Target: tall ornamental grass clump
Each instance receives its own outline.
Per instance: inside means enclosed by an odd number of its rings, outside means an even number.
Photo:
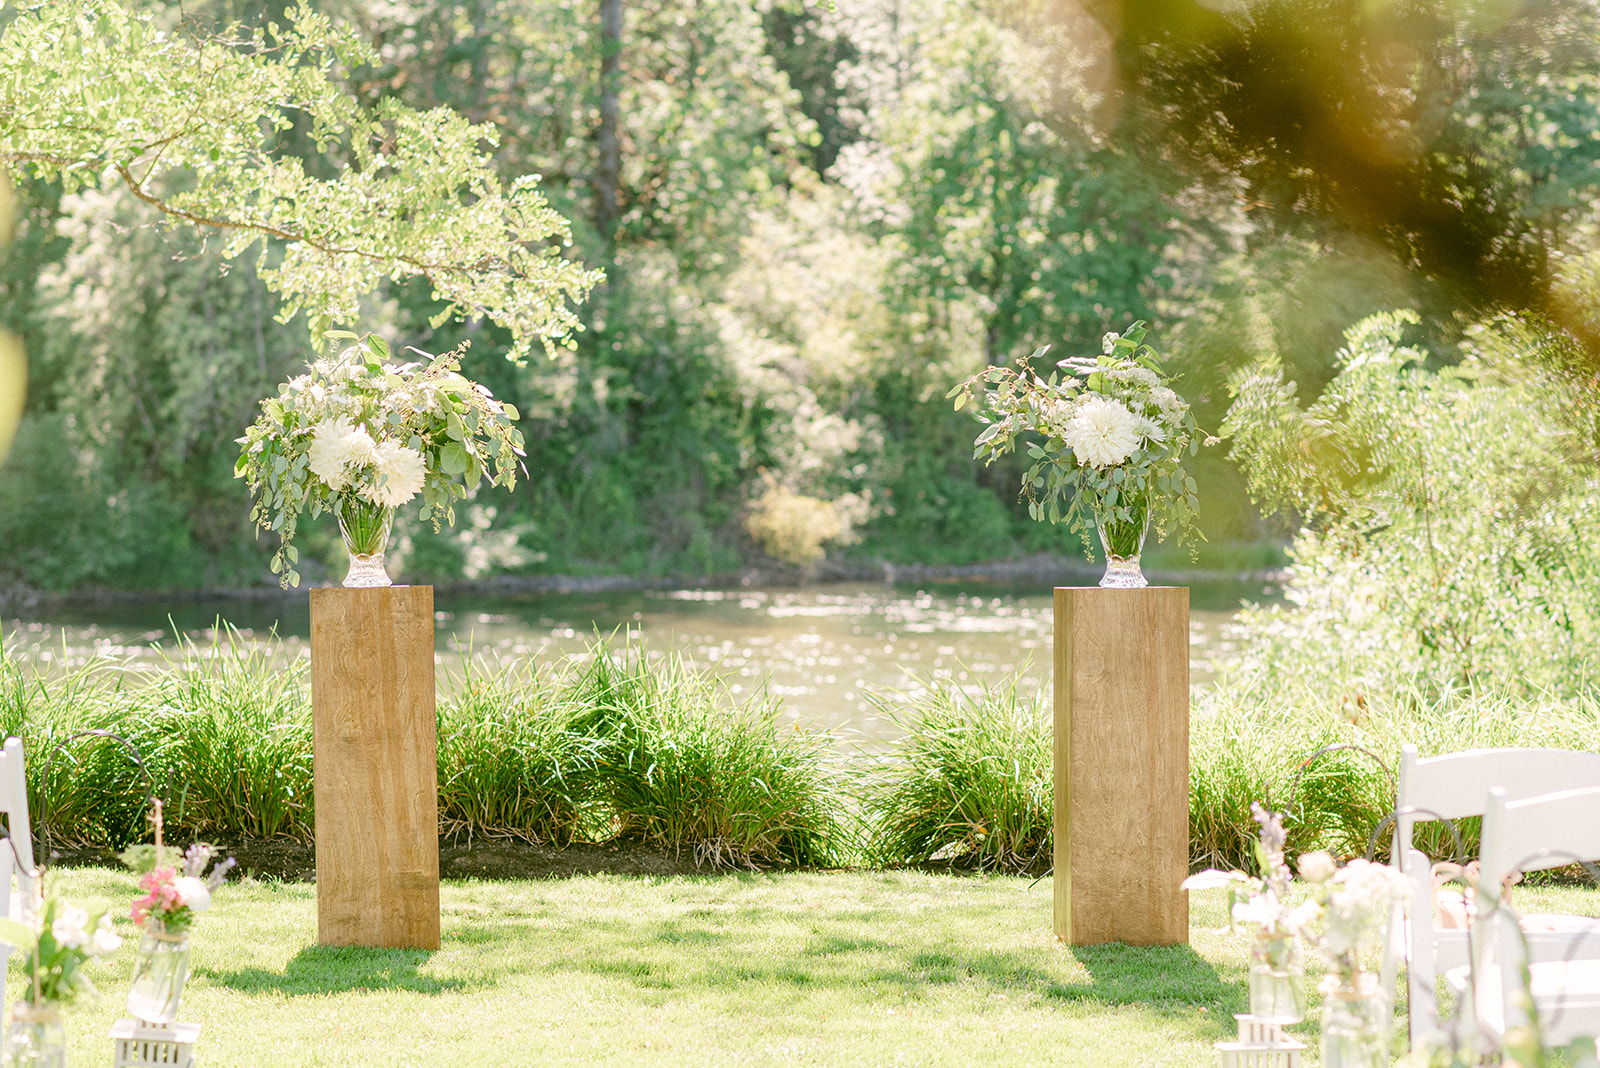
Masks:
[[[306,660],[286,657],[280,643],[251,644],[230,627],[208,648],[184,640],[176,656],[149,676],[149,682],[119,719],[119,732],[142,752],[166,801],[165,818],[172,830],[196,837],[292,838],[309,844],[314,838],[312,722]]]
[[[131,672],[103,662],[56,676],[38,672],[30,681],[33,698],[22,704],[7,700],[5,730],[24,739],[32,814],[52,843],[117,848],[148,834],[148,799],[153,795],[166,801],[165,821],[170,833],[200,837],[291,837],[308,843],[312,838],[311,715],[304,663],[285,657],[280,645],[255,646],[227,627],[214,645],[202,648],[187,640],[155,671]],[[106,733],[127,741],[130,750]]]
[[[891,865],[924,863],[938,859],[993,870],[1016,872],[1045,869],[1050,859],[1053,809],[1052,725],[1042,692],[1024,693],[1020,674],[971,694],[950,678],[933,680],[922,695],[897,701],[880,695],[872,699],[906,731],[899,751],[868,786],[864,806],[871,859]]]
[[[1196,867],[1248,868],[1256,828],[1248,808],[1256,800],[1284,813],[1291,855],[1325,848],[1343,856],[1361,855],[1371,844],[1378,858],[1387,858],[1389,834],[1372,841],[1372,833],[1393,809],[1401,745],[1414,743],[1423,757],[1470,748],[1516,746],[1600,750],[1600,700],[1549,693],[1531,699],[1524,694],[1474,690],[1439,692],[1430,687],[1416,687],[1352,701],[1348,696],[1307,687],[1287,693],[1275,686],[1270,700],[1251,690],[1246,680],[1226,681],[1197,698],[1191,721],[1190,807],[1191,859]],[[1456,843],[1442,823],[1418,826],[1417,842],[1428,854],[1441,857],[1457,853]],[[1476,820],[1457,824],[1468,858],[1477,854]]]
[[[731,706],[717,678],[689,670],[676,655],[651,660],[638,645],[615,652],[596,641],[572,682],[571,701],[580,708],[577,729],[599,740],[594,799],[618,836],[694,854],[696,861],[720,867],[748,867],[763,864],[816,866],[838,863],[847,848],[836,785],[826,760],[827,736],[779,724],[777,707],[760,691],[742,703]]]
[[[593,800],[600,741],[575,728],[583,707],[571,700],[571,682],[551,667],[526,660],[489,664],[468,660],[458,677],[448,680],[438,710],[438,764],[440,829],[458,835],[520,838],[532,842],[561,846],[593,836],[599,831]]]

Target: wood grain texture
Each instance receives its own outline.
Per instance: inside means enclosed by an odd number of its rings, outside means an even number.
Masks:
[[[1189,590],[1181,587],[1149,587],[1141,589],[1057,588],[1055,592],[1054,680],[1055,694],[1054,920],[1057,937],[1074,944],[1126,943],[1171,946],[1188,940],[1188,901],[1180,886],[1188,871]]]
[[[394,587],[371,589],[324,588],[311,590],[312,679],[318,928],[320,944],[436,949],[440,939],[433,587]]]

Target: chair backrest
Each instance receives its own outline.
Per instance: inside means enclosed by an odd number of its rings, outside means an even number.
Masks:
[[[1484,814],[1486,791],[1495,786],[1504,789],[1512,800],[1567,789],[1600,786],[1600,753],[1552,748],[1488,748],[1467,750],[1420,759],[1414,744],[1402,747],[1397,796],[1397,837],[1409,847],[1415,823],[1441,817],[1453,820]]]
[[[1499,899],[1503,880],[1511,874],[1571,865],[1577,861],[1600,860],[1600,784],[1591,787],[1556,791],[1533,797],[1516,799],[1503,787],[1489,789],[1483,825],[1478,888],[1481,902],[1492,904]]]
[[[1529,959],[1530,944],[1519,928],[1515,912],[1501,906],[1506,878],[1516,873],[1540,870],[1600,859],[1600,786],[1515,799],[1500,787],[1489,791],[1483,819],[1477,901],[1478,922],[1473,947],[1474,996],[1479,1020],[1499,1019],[1507,1030],[1525,1021],[1522,1005],[1523,966]],[[1536,957],[1569,961],[1600,959],[1600,923],[1555,936],[1544,935]],[[1600,991],[1586,990],[1584,998],[1562,998],[1562,1012],[1567,1018],[1555,1021],[1563,1038],[1584,1034],[1600,1034]],[[1498,975],[1498,984],[1484,978]]]
[[[1393,861],[1413,882],[1409,922],[1392,921],[1391,952],[1385,957],[1385,984],[1392,983],[1395,959],[1403,951],[1408,963],[1411,1044],[1439,1029],[1436,1004],[1436,981],[1439,970],[1468,963],[1467,940],[1464,931],[1438,931],[1433,921],[1434,901],[1430,859],[1412,845],[1416,824],[1439,818],[1455,820],[1484,814],[1488,789],[1498,786],[1511,801],[1562,790],[1600,786],[1600,753],[1550,748],[1482,748],[1421,759],[1415,745],[1403,745],[1397,791]],[[1406,945],[1395,944],[1403,936]]]
[[[10,918],[21,918],[31,911],[36,893],[36,885],[32,832],[28,801],[23,744],[20,739],[11,736],[0,749],[0,811],[5,815],[10,847],[0,846],[0,872],[6,876],[0,884],[0,908]],[[11,907],[11,878],[14,872],[16,879],[16,899],[20,906],[20,916]]]

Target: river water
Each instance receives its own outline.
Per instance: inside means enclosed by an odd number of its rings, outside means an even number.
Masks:
[[[436,598],[436,650],[442,685],[449,686],[468,654],[483,661],[584,656],[597,635],[641,643],[652,654],[677,654],[690,666],[719,674],[734,700],[765,686],[791,720],[831,731],[842,745],[873,745],[900,735],[878,697],[917,693],[932,678],[949,677],[966,687],[995,686],[1017,677],[1025,691],[1049,687],[1053,613],[1052,590],[971,583],[912,586],[854,583],[793,588],[656,590],[621,593]],[[218,619],[238,627],[246,641],[269,643],[287,657],[309,657],[309,600],[305,595],[282,600],[97,606],[93,610],[59,608],[3,622],[9,653],[48,671],[99,661],[154,667],[173,652],[179,632],[203,648],[215,639]],[[1241,601],[1270,599],[1276,591],[1265,585],[1227,582],[1191,586],[1191,683],[1202,686],[1213,677],[1215,664],[1231,652],[1226,625]]]

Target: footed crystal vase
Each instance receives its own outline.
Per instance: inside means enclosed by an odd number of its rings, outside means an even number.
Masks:
[[[346,587],[365,588],[390,586],[393,582],[386,573],[384,559],[393,519],[393,508],[374,504],[355,494],[338,495],[334,508],[343,540],[351,559],[350,569],[342,585]]]
[[[1273,936],[1258,933],[1252,948],[1249,977],[1249,1012],[1256,1020],[1280,1025],[1296,1023],[1304,1018],[1306,1003],[1304,962],[1300,939],[1294,935]]]
[[[1124,521],[1114,519],[1104,523],[1097,520],[1097,530],[1101,546],[1106,558],[1106,570],[1098,585],[1104,588],[1140,588],[1149,585],[1140,568],[1140,557],[1149,526],[1149,505],[1147,497],[1127,500],[1132,519]]]
[[[142,937],[130,984],[127,1003],[129,1013],[140,1020],[155,1024],[170,1024],[176,1020],[189,965],[190,937],[188,932],[170,933],[160,924],[151,919]]]
[[[36,1003],[20,1000],[13,1005],[7,1030],[4,1055],[0,1063],[7,1068],[64,1068],[66,1061],[66,1039],[64,1025],[58,1006],[49,1000]]]

